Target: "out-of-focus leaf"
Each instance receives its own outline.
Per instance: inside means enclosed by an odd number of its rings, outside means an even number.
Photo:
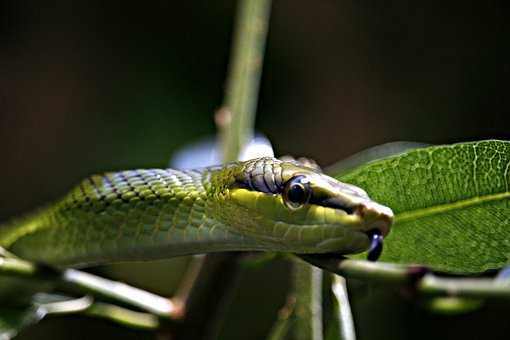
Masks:
[[[475,273],[502,267],[509,262],[510,252],[510,142],[492,140],[431,147],[413,150],[400,155],[370,162],[336,178],[364,188],[373,199],[392,208],[395,214],[395,223],[390,234],[385,241],[385,248],[381,257],[382,261],[402,263],[416,263],[428,266],[439,271],[458,273]]]
[[[419,148],[430,146],[430,144],[416,142],[398,141],[375,146],[365,150],[361,151],[330,166],[325,169],[325,172],[335,174],[336,176],[340,176],[352,170],[369,162],[392,156],[396,156],[408,151]]]

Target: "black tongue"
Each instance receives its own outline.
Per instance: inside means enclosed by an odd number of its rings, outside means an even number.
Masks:
[[[376,261],[380,256],[382,252],[383,248],[383,236],[380,230],[376,229],[369,231],[368,235],[370,239],[370,246],[368,251],[367,260],[372,261]]]

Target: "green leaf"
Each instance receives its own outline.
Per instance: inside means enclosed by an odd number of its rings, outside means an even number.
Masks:
[[[395,214],[395,222],[390,233],[386,239],[381,261],[401,263],[414,263],[428,266],[435,270],[454,273],[476,273],[501,267],[509,262],[510,250],[510,194],[509,190],[510,174],[510,142],[494,140],[430,147],[412,150],[399,155],[371,162],[341,175],[338,179],[364,188],[373,199],[392,208]]]

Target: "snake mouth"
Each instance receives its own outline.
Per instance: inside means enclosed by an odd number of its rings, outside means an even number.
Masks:
[[[367,260],[372,261],[376,261],[380,256],[383,250],[384,237],[388,235],[391,226],[393,222],[394,215],[391,209],[385,206],[379,204],[372,201],[368,201],[358,206],[355,212],[361,219],[365,221],[365,232],[370,242],[367,255]]]
[[[391,226],[393,222],[394,216],[392,210],[389,208],[372,201],[367,201],[357,206],[354,213],[363,221],[364,221],[363,226],[365,233],[369,234],[373,232],[373,230],[378,230],[383,237],[387,236],[389,234]]]

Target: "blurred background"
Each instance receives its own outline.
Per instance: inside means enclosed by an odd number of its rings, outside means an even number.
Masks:
[[[212,115],[222,102],[236,2],[223,0],[182,2],[154,1],[149,3],[71,2],[0,1],[0,222],[61,196],[84,176],[101,171],[145,167],[165,167],[173,151],[201,137],[216,133]],[[277,153],[312,157],[325,166],[365,148],[390,141],[406,140],[437,144],[491,138],[510,139],[510,109],[508,83],[510,78],[509,9],[504,1],[462,3],[390,1],[315,1],[277,0],[273,5],[256,127],[272,140]],[[387,293],[383,287],[355,288],[353,294],[359,339],[444,337],[467,339],[508,334],[508,306],[490,303],[477,312],[462,316],[439,317],[408,301],[396,292]],[[285,298],[288,266],[280,262],[244,273],[221,339],[263,339]],[[154,338],[154,334],[125,330],[104,321],[77,318],[49,319],[32,328],[19,338],[85,339],[92,338]],[[164,294],[171,293],[186,262],[185,258],[163,262],[95,268],[96,272]]]

